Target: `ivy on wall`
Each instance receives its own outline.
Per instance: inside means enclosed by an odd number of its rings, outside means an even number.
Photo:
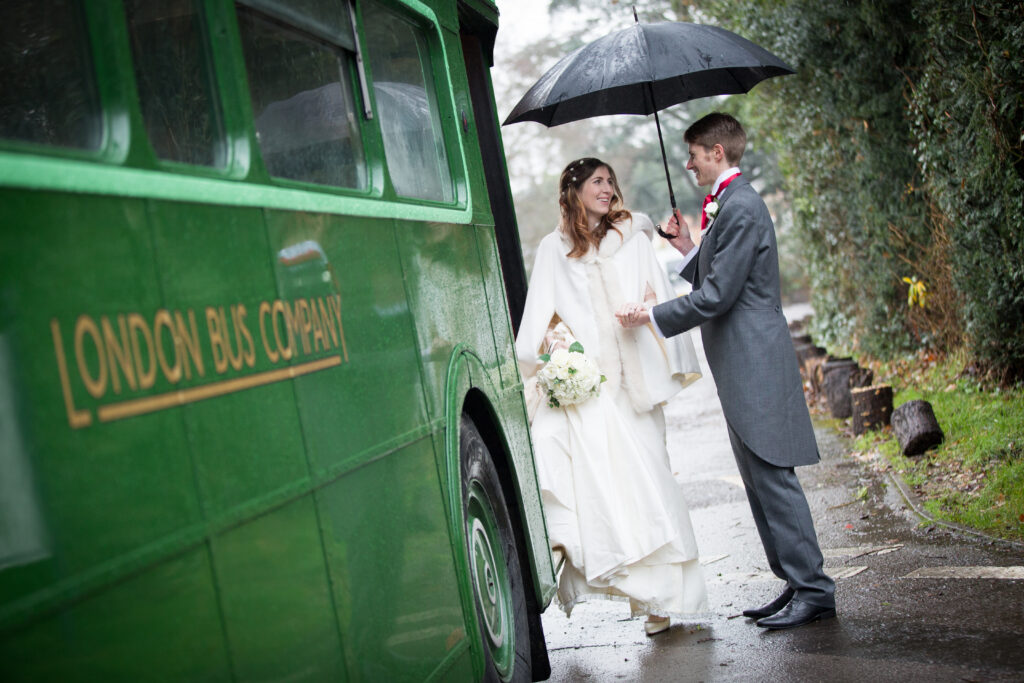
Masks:
[[[744,109],[746,125],[774,142],[793,202],[795,227],[805,253],[816,314],[813,332],[830,346],[886,357],[915,348],[966,346],[981,368],[1003,381],[1024,378],[1024,76],[1024,2],[971,2],[967,0],[846,0],[824,3],[814,0],[672,0],[679,18],[715,23],[735,31],[776,53],[797,69],[798,73],[757,87]],[[908,280],[926,284],[928,297],[908,304]]]

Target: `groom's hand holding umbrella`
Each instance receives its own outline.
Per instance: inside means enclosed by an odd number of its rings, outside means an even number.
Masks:
[[[686,257],[696,246],[690,234],[689,227],[685,219],[678,209],[673,209],[673,214],[667,223],[663,236],[668,235],[667,241],[682,254]]]

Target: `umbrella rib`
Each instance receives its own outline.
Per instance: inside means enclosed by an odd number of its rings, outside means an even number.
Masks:
[[[642,24],[637,24],[637,28],[641,38],[640,42],[642,47],[644,63],[649,67],[646,91],[651,101],[651,109],[655,114],[658,110],[653,85],[655,79],[655,75],[650,58],[651,50]]]

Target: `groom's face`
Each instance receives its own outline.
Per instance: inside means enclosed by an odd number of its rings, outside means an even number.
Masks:
[[[689,148],[689,157],[686,168],[693,172],[698,186],[710,186],[715,182],[720,172],[720,156],[717,147],[709,148],[699,144],[690,143]]]

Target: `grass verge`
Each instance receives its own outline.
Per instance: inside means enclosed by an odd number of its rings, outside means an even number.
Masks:
[[[957,355],[938,357],[932,353],[888,363],[863,363],[875,371],[875,383],[890,383],[894,390],[894,408],[912,399],[923,399],[931,404],[946,439],[941,445],[921,456],[903,457],[891,427],[862,436],[854,442],[854,455],[880,471],[895,470],[918,495],[926,511],[935,518],[960,524],[999,537],[1024,541],[1024,388],[1019,386],[1010,390],[984,387],[971,377],[961,374],[966,361]]]

